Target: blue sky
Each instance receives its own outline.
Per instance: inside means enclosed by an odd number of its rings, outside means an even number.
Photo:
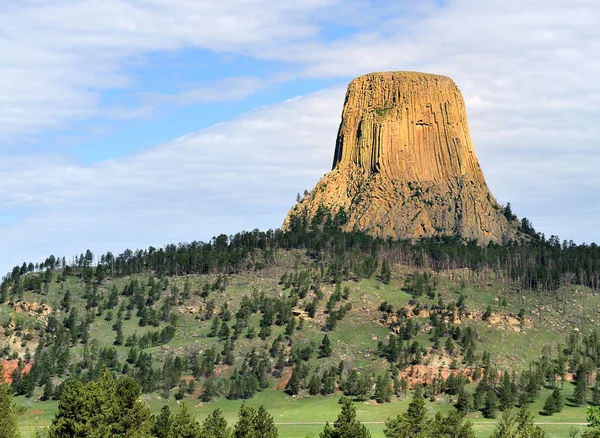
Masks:
[[[314,0],[287,2],[268,0],[225,0],[218,2],[187,0],[11,0],[0,3],[0,175],[3,182],[0,192],[0,272],[22,262],[43,260],[50,253],[68,258],[89,248],[97,254],[193,240],[208,240],[213,234],[278,227],[298,192],[311,188],[330,167],[345,87],[354,76],[380,70],[417,70],[450,75],[463,91],[476,150],[489,186],[500,203],[511,202],[516,213],[529,218],[540,231],[580,242],[599,241],[598,169],[600,86],[594,79],[600,63],[600,7],[595,0],[574,0],[567,5],[556,0],[485,2],[473,0],[424,1]]]

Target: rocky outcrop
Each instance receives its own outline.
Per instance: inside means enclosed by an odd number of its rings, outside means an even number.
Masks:
[[[517,225],[506,220],[504,211],[489,191],[472,145],[463,98],[456,84],[449,77],[415,72],[387,72],[367,74],[352,81],[347,91],[335,149],[332,171],[325,175],[312,191],[289,212],[282,228],[288,228],[293,215],[315,216],[320,206],[324,206],[335,215],[341,210],[346,219],[344,230],[358,229],[374,235],[396,239],[454,235],[486,242],[505,242],[515,235]]]
[[[14,309],[16,313],[34,314],[46,316],[50,315],[52,311],[51,307],[48,305],[43,303],[31,302],[17,301],[19,302],[9,303]]]

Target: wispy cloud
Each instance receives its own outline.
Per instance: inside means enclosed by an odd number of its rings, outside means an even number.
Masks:
[[[488,2],[452,0],[439,7],[438,2],[389,2],[314,0],[293,3],[267,0],[206,2],[187,0],[65,0],[58,2],[47,0],[0,3],[0,140],[5,143],[95,117],[127,118],[146,117],[164,105],[181,106],[226,99],[236,100],[276,83],[325,78],[346,82],[350,77],[376,70],[422,70],[453,76],[465,95],[475,147],[490,187],[502,203],[510,201],[518,214],[526,216],[543,231],[582,241],[599,240],[598,150],[600,107],[600,84],[594,79],[600,67],[600,4],[594,0],[548,0]],[[96,251],[205,238],[215,233],[278,226],[298,191],[311,188],[329,168],[344,90],[336,88],[254,111],[215,127],[136,154],[90,166],[80,166],[61,154],[11,156],[0,161],[0,210],[19,216],[18,220],[0,225],[0,238],[3,244],[0,267],[52,253],[68,254],[90,247]],[[132,109],[103,105],[101,97],[105,89],[130,90],[136,79],[127,66],[141,62],[148,53],[179,50],[189,47],[247,57],[257,62],[275,63],[278,68],[261,77],[238,72],[170,92],[150,89],[136,96],[140,105]]]
[[[113,110],[102,108],[99,91],[129,86],[135,79],[123,68],[127,63],[150,52],[176,50],[192,47],[218,52],[245,53],[274,44],[282,44],[318,34],[318,27],[310,22],[310,18],[317,10],[333,5],[333,0],[312,0],[300,2],[281,2],[270,0],[234,0],[215,2],[188,0],[64,0],[3,3],[0,7],[0,72],[0,141],[9,142],[37,132],[63,127],[71,122],[104,115]],[[178,98],[192,102],[195,98],[189,93]],[[209,91],[201,88],[200,93],[207,95]]]
[[[54,156],[40,157],[36,160],[13,158],[0,162],[0,176],[5,183],[0,187],[0,211],[20,211],[20,220],[0,226],[0,239],[3,243],[0,265],[4,270],[20,260],[34,260],[49,252],[71,255],[89,247],[96,252],[165,244],[172,242],[208,238],[217,233],[229,233],[266,226],[278,227],[299,190],[311,188],[330,165],[331,145],[334,141],[344,90],[337,88],[256,110],[234,120],[127,157],[90,166],[83,166]]]

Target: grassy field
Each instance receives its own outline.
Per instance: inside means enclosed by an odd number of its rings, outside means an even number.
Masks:
[[[300,424],[304,423],[315,423],[334,422],[340,409],[339,400],[340,395],[304,397],[290,397],[279,391],[265,390],[245,402],[250,406],[258,407],[263,404],[275,419],[281,437],[293,438],[317,437],[323,429],[323,424]],[[585,408],[571,406],[568,400],[572,393],[572,385],[565,385],[562,392],[566,399],[565,409],[561,412],[552,416],[544,416],[540,414],[545,399],[551,392],[545,388],[536,402],[529,407],[536,420],[551,438],[567,438],[572,428],[585,430]],[[385,420],[400,414],[406,410],[409,400],[395,400],[394,402],[379,405],[372,401],[355,403],[359,420],[365,422],[373,438],[382,438]],[[20,426],[25,438],[33,436],[35,429],[47,426],[57,409],[57,402],[32,402],[28,411],[20,419]],[[188,398],[185,402],[200,422],[217,407],[221,409],[230,425],[235,424],[241,401],[221,400],[211,403],[204,403]],[[490,437],[497,420],[483,419],[479,413],[471,413],[468,417],[474,424],[474,428],[477,437]],[[167,401],[155,395],[143,396],[153,413],[157,414],[165,403],[169,405],[172,411],[176,411],[178,402],[172,399]],[[452,407],[448,401],[443,400],[432,403],[428,401],[427,408],[430,414],[449,411]],[[28,404],[21,397],[16,402]]]

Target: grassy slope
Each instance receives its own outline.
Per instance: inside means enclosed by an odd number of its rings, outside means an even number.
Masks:
[[[516,314],[523,307],[534,320],[534,327],[520,333],[488,326],[484,321],[464,321],[463,324],[476,327],[480,337],[478,352],[488,349],[500,367],[518,368],[539,355],[542,346],[555,343],[576,327],[589,330],[595,323],[593,310],[597,309],[600,301],[597,297],[582,289],[569,291],[570,301],[564,313],[559,294],[542,296],[544,306],[542,324],[533,312],[539,303],[538,295],[521,298],[521,294],[484,275],[475,278],[467,272],[457,273],[452,280],[439,276],[437,290],[446,302],[458,299],[460,292],[466,296],[467,308],[482,311],[491,304],[495,311]],[[358,367],[378,372],[387,369],[387,363],[374,355],[378,339],[385,339],[388,329],[377,322],[381,313],[376,309],[380,302],[386,300],[396,307],[407,304],[410,296],[400,290],[407,270],[403,267],[395,267],[391,284],[385,285],[373,279],[344,283],[352,289],[351,299],[353,308],[330,335],[335,351],[327,363],[336,364],[343,358],[349,367]],[[264,404],[273,415],[276,422],[334,421],[339,410],[338,399],[340,394],[327,397],[293,398],[273,390],[265,390],[248,402],[252,405]],[[242,296],[256,289],[273,296],[282,293],[277,284],[282,273],[293,268],[303,269],[309,266],[309,261],[298,253],[281,253],[279,266],[259,272],[252,272],[232,277],[230,285],[225,293],[213,292],[210,297],[220,304],[226,302],[234,315]],[[203,350],[216,342],[215,338],[206,337],[210,327],[210,321],[201,321],[191,314],[180,314],[176,338],[169,345],[148,349],[159,357],[169,352],[177,354],[192,346]],[[20,399],[30,410],[20,419],[26,434],[38,425],[48,424],[56,409],[57,403],[53,401],[41,402]],[[377,405],[373,402],[357,404],[359,417],[362,421],[382,421],[405,410],[407,401],[396,401],[390,404]],[[234,420],[241,401],[220,400],[206,405],[194,399],[186,399],[200,419],[216,407],[221,407],[231,424]],[[81,305],[82,286],[76,277],[70,277],[63,286],[53,282],[49,296],[43,299],[55,309],[67,287],[71,289],[74,305]],[[311,342],[318,346],[323,335],[321,329],[323,315],[305,322],[304,329],[295,335],[295,343]],[[116,333],[110,328],[114,321],[105,321],[103,314],[92,325],[89,339],[97,339],[101,346],[111,346]],[[562,413],[549,417],[537,417],[538,422],[585,422],[584,408],[567,407]],[[301,425],[280,425],[281,435],[288,437],[317,436],[323,426]],[[136,331],[139,335],[155,327],[139,327],[135,316],[124,322],[125,337]],[[472,414],[478,436],[488,436],[493,427],[476,415]],[[248,340],[242,336],[235,346],[243,353],[263,344],[259,339]],[[553,436],[567,436],[571,425],[543,426]],[[156,394],[144,396],[156,413],[166,401]],[[202,284],[211,279],[206,276],[191,276],[186,279],[192,283],[192,291],[198,290]],[[121,288],[131,277],[106,281],[102,288],[108,292],[114,283]],[[25,327],[39,325],[35,317],[19,315]],[[430,404],[431,411],[445,411],[451,407],[447,402]],[[374,437],[382,436],[383,425],[369,425]],[[0,322],[6,319],[11,309],[3,304],[0,308]],[[125,360],[129,347],[117,347],[121,362]],[[333,286],[327,285],[323,288],[326,298],[321,303],[322,308],[328,296],[333,290]],[[283,331],[283,327],[274,327],[268,342]],[[540,411],[545,395],[532,406],[534,412]],[[23,299],[40,301],[39,296],[27,292]],[[169,279],[183,290],[184,278]],[[497,307],[501,297],[505,297],[508,304],[503,308]],[[424,344],[431,344],[424,333],[417,339]],[[571,385],[565,385],[564,395],[572,394]],[[81,354],[81,345],[73,348],[74,355]],[[258,318],[255,314],[250,321],[258,328]],[[193,296],[187,304],[199,302],[200,298]],[[430,300],[421,297],[421,302],[431,304]],[[147,282],[147,277],[139,276],[140,281]],[[169,402],[174,408],[176,402],[171,398]],[[582,309],[589,309],[584,318]]]

